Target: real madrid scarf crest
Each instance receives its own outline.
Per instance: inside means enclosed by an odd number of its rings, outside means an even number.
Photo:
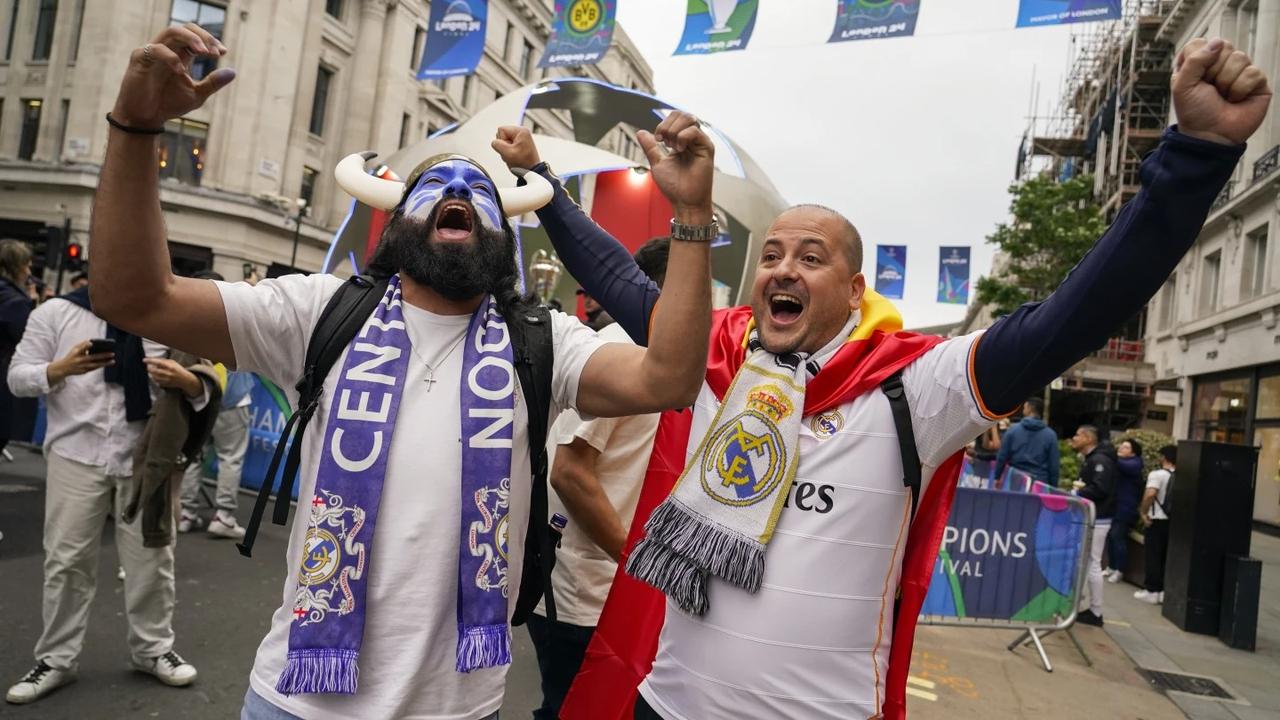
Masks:
[[[810,356],[798,353],[773,354],[763,348],[754,330],[748,342],[748,355],[732,381],[709,428],[686,465],[671,495],[655,509],[645,526],[646,537],[636,545],[627,562],[626,572],[666,593],[684,611],[701,617],[709,608],[707,589],[711,574],[753,593],[758,591],[764,575],[765,550],[773,534],[799,464],[798,443],[807,382],[841,346],[857,323],[857,312],[827,346]]]
[[[318,693],[354,694],[357,688],[359,656],[367,611],[366,591],[374,553],[373,539],[396,421],[412,349],[404,321],[399,278],[394,276],[374,312],[350,345],[333,395],[312,499],[301,505],[310,508],[309,524],[303,545],[286,665],[275,687],[281,694]],[[479,306],[466,331],[461,386],[462,467],[458,581],[456,667],[458,673],[510,663],[506,539],[513,424],[508,422],[502,431],[490,432],[494,418],[513,415],[514,401],[513,351],[505,322],[491,297]]]

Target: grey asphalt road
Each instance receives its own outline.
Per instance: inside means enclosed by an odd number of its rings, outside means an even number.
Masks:
[[[232,541],[212,539],[202,533],[180,536],[177,551],[177,607],[174,619],[178,651],[194,664],[201,675],[191,688],[167,688],[151,677],[129,670],[122,583],[116,580],[117,562],[111,525],[106,526],[99,562],[98,590],[92,609],[78,681],[29,706],[14,706],[0,702],[0,717],[18,720],[113,720],[119,718],[176,718],[206,720],[238,718],[253,657],[279,599],[284,568],[285,529],[266,522],[261,529],[252,559],[241,558]],[[0,683],[5,689],[33,666],[32,648],[41,631],[42,529],[44,506],[44,461],[41,455],[26,448],[10,446],[16,462],[0,461],[0,654]],[[507,696],[501,713],[504,720],[528,718],[540,698],[534,654],[524,627],[514,629],[513,666],[508,676]],[[246,522],[253,498],[241,495],[241,523]]]

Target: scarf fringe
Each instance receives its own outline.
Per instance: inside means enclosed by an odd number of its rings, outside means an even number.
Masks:
[[[670,598],[684,613],[697,617],[704,616],[709,609],[708,578],[707,572],[669,547],[647,537],[635,545],[628,559],[626,573],[658,589]]]
[[[677,554],[710,573],[753,594],[759,590],[763,578],[765,563],[765,546],[760,543],[691,510],[675,497],[670,497],[657,507],[646,524],[646,537],[668,547]]]
[[[285,667],[276,685],[276,691],[287,696],[306,693],[311,694],[319,693],[353,695],[357,689],[359,672],[357,663],[358,651],[339,649],[302,649],[304,650],[289,650]]]
[[[459,639],[456,650],[456,671],[466,673],[475,670],[511,664],[510,633],[506,623],[459,628]]]

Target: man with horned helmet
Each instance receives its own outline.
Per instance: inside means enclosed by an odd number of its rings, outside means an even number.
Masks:
[[[342,161],[335,174],[346,190],[369,205],[392,212],[369,272],[387,285],[385,293],[323,381],[314,430],[301,439],[300,518],[291,528],[283,600],[257,653],[243,717],[424,717],[475,720],[497,715],[510,656],[510,622],[515,605],[531,503],[530,417],[513,364],[514,330],[533,310],[514,290],[517,274],[513,237],[507,218],[535,209],[551,199],[552,187],[535,174],[524,187],[500,190],[479,164],[457,155],[430,158],[401,183],[370,177],[359,154]],[[93,287],[94,308],[123,329],[265,376],[290,389],[301,376],[309,336],[327,302],[344,282],[329,275],[289,276],[251,286],[179,278],[170,272],[159,198],[153,134],[168,120],[193,110],[234,78],[224,67],[195,83],[188,72],[193,59],[226,54],[218,40],[196,25],[167,28],[132,55],[109,121],[112,127],[93,214],[94,263],[104,281]],[[588,416],[633,415],[689,405],[697,394],[709,330],[710,274],[706,240],[715,236],[711,202],[713,147],[693,117],[678,112],[638,138],[652,165],[653,177],[675,207],[675,234],[663,300],[654,314],[648,348],[604,343],[574,319],[552,312],[551,412],[571,407]]]

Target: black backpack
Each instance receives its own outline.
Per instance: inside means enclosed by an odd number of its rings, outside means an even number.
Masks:
[[[551,403],[551,380],[554,350],[549,309],[543,305],[525,306],[506,318],[513,348],[516,371],[528,409],[528,437],[532,475],[530,517],[525,542],[522,580],[512,624],[521,625],[543,597],[544,588],[549,588],[559,534],[548,525],[548,461],[546,449],[547,424]],[[288,420],[257,497],[244,539],[237,547],[242,555],[249,557],[283,456],[289,447],[271,521],[279,526],[287,524],[289,505],[299,468],[303,435],[318,406],[325,378],[353,337],[357,334],[384,295],[389,280],[357,275],[342,285],[325,307],[310,338],[302,377],[295,386],[299,394],[298,408]],[[548,619],[556,619],[553,593],[547,592],[545,608]]]

